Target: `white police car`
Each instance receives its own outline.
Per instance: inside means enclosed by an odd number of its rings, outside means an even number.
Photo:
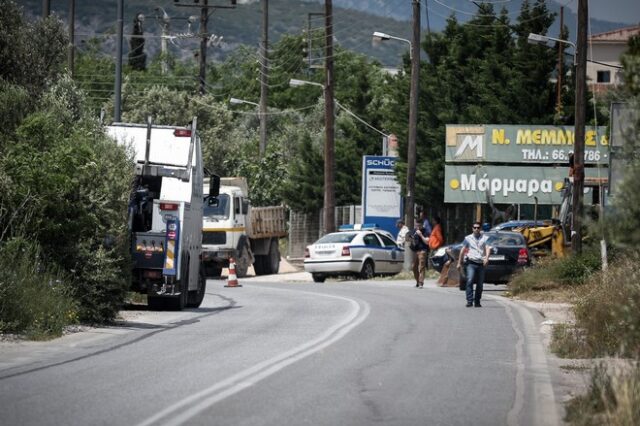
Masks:
[[[373,224],[364,224],[360,225],[344,225],[339,228],[339,232],[327,234],[305,249],[304,271],[311,273],[315,282],[324,282],[327,277],[332,276],[354,275],[364,279],[369,279],[376,275],[393,275],[398,273],[402,270],[404,259],[404,249],[396,244],[391,233],[378,228]]]

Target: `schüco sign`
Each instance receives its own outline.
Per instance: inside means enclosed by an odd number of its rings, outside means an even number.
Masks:
[[[568,162],[569,154],[574,151],[575,133],[573,126],[529,126],[507,125],[484,125],[478,126],[446,125],[446,163],[518,163],[541,164],[564,164]],[[608,139],[605,126],[587,127],[585,133],[585,164],[609,165],[609,152]]]

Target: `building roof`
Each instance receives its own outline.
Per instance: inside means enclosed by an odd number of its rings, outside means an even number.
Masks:
[[[640,26],[635,26],[631,27],[627,27],[592,35],[589,39],[589,41],[594,42],[622,42],[626,43],[632,36],[636,35],[640,35]]]

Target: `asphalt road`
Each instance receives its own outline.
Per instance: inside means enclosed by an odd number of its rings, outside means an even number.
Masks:
[[[504,299],[487,285],[482,308],[465,308],[464,294],[455,288],[440,288],[430,281],[424,289],[416,289],[411,281],[292,282],[273,277],[242,280],[243,288],[224,288],[225,281],[209,280],[205,301],[200,309],[172,312],[129,311],[122,325],[76,333],[51,342],[0,343],[0,425],[356,425],[560,425],[560,405],[554,396],[550,370],[538,331],[540,319],[535,312]]]

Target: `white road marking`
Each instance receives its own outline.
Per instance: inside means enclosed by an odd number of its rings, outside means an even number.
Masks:
[[[177,402],[138,424],[137,426],[148,426],[155,423],[170,426],[183,424],[216,403],[249,387],[290,365],[327,347],[339,340],[365,320],[371,311],[368,303],[344,297],[317,293],[313,295],[328,297],[347,301],[350,305],[350,310],[342,321],[331,327],[318,337],[308,342],[236,374],[207,388],[193,394]],[[284,291],[292,291],[275,288],[271,290]]]
[[[513,328],[518,338],[516,345],[516,391],[514,403],[506,418],[509,426],[521,424],[519,417],[524,405],[525,385],[524,375],[525,371],[525,365],[524,348],[527,348],[530,358],[529,372],[527,376],[532,380],[532,392],[536,408],[532,411],[534,417],[532,425],[556,426],[561,424],[557,405],[551,382],[545,349],[539,337],[534,319],[530,310],[502,298],[490,297],[505,306]],[[513,312],[517,311],[524,324],[524,330],[529,330],[525,335],[519,328]]]

